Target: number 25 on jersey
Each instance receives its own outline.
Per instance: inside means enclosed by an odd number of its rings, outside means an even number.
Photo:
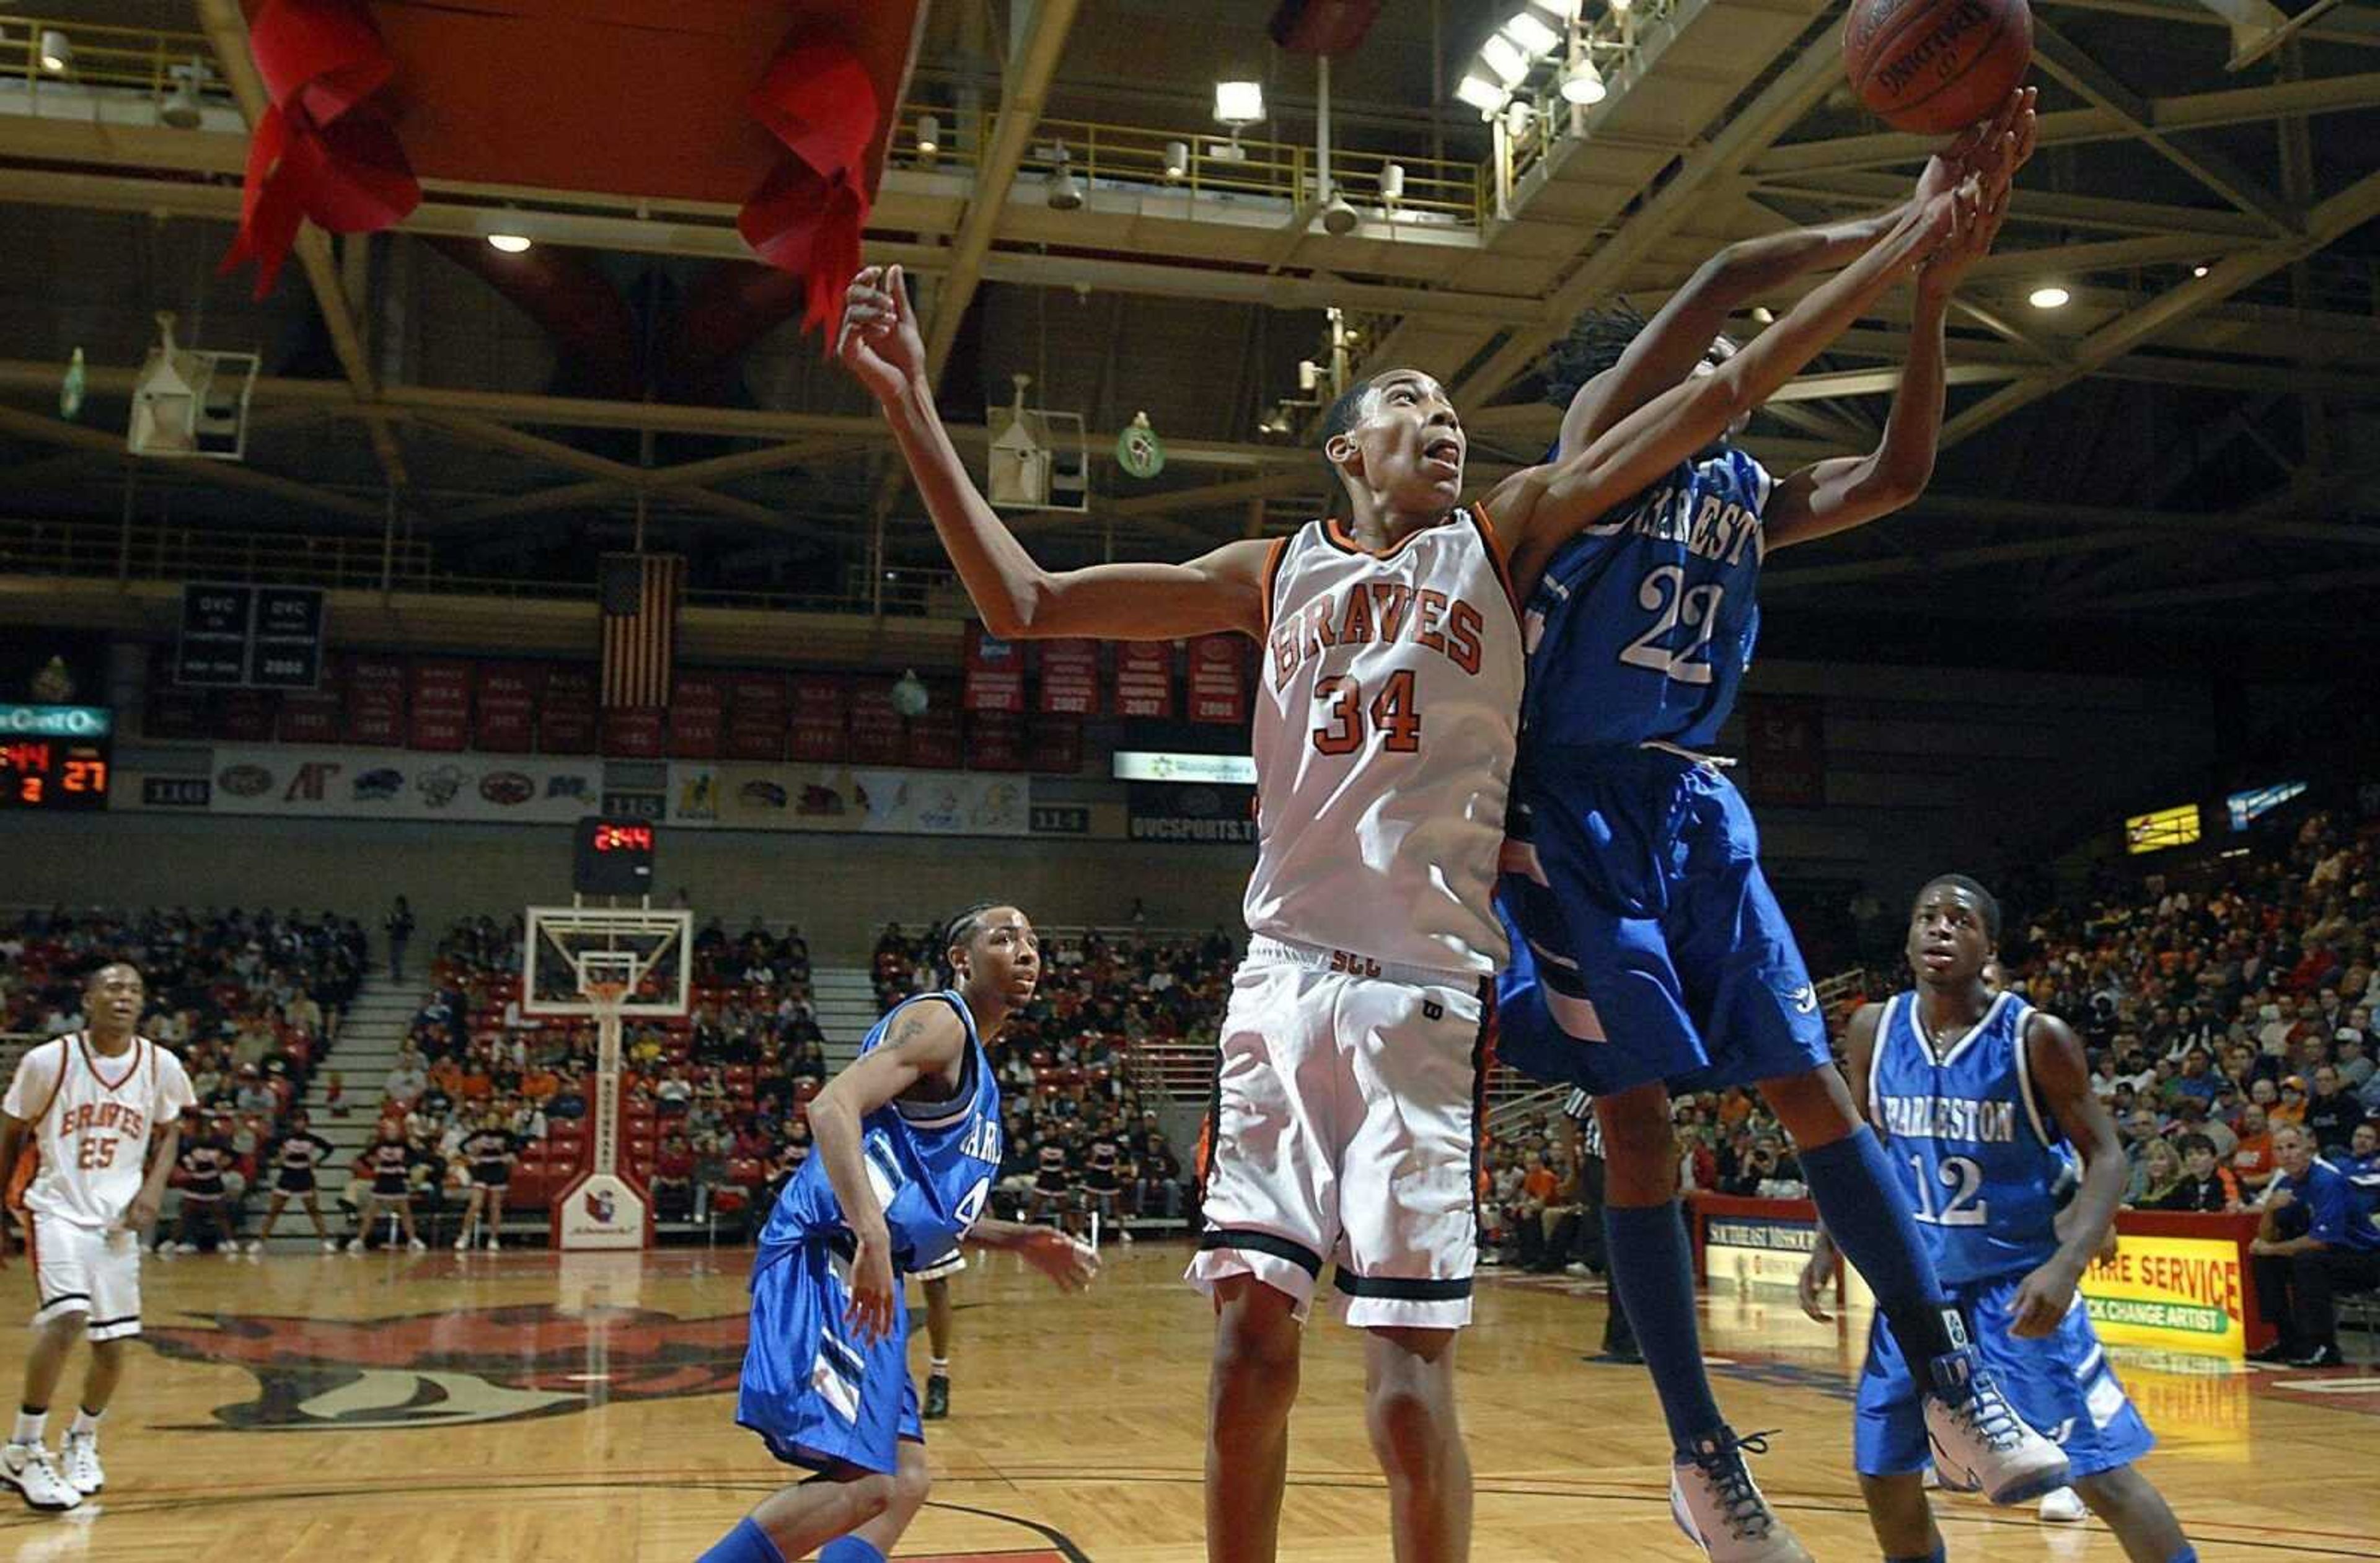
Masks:
[[[1408,754],[1420,752],[1421,721],[1415,693],[1415,674],[1410,668],[1394,671],[1367,700],[1360,680],[1338,674],[1320,679],[1315,685],[1315,701],[1327,706],[1324,721],[1313,730],[1313,745],[1319,754],[1340,757],[1364,749],[1370,731],[1381,734],[1385,751]]]

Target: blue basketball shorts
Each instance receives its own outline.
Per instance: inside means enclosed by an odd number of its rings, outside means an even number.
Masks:
[[[1742,795],[1715,767],[1659,749],[1536,750],[1513,785],[1512,826],[1497,894],[1498,912],[1513,941],[1513,958],[1498,983],[1499,1058],[1527,1074],[1605,1095],[1658,1079],[1681,1089],[1709,1089],[1805,1072],[1831,1061],[1824,1014],[1787,921],[1757,863],[1758,834]]]
[[[776,1460],[819,1471],[845,1463],[889,1474],[896,1471],[898,1441],[924,1442],[918,1404],[906,1363],[907,1318],[903,1290],[896,1287],[894,1328],[870,1346],[854,1339],[845,1322],[849,1301],[846,1263],[826,1241],[816,1238],[760,1254],[752,1280],[750,1328],[735,1420],[760,1436]]]
[[[2021,1272],[1950,1290],[1950,1299],[1967,1317],[1981,1363],[1993,1373],[2013,1410],[2036,1430],[2058,1442],[2068,1455],[2072,1478],[2085,1478],[2134,1462],[2154,1447],[2154,1437],[2107,1360],[2079,1291],[2058,1328],[2043,1339],[2018,1338],[2010,1332],[2011,1304],[2022,1278]],[[1854,1468],[1871,1477],[1920,1472],[1932,1459],[1916,1379],[1880,1317],[1872,1325],[1868,1351],[1857,1389],[1854,1428]]]

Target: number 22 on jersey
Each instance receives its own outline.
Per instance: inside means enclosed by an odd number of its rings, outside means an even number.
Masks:
[[[1718,629],[1725,588],[1715,583],[1686,587],[1683,567],[1667,563],[1652,570],[1642,579],[1636,595],[1639,605],[1657,615],[1654,625],[1618,653],[1622,663],[1654,671],[1681,683],[1708,686],[1714,680],[1708,658],[1710,644]]]

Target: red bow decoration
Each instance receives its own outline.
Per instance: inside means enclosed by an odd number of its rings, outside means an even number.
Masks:
[[[362,105],[392,79],[395,66],[362,0],[269,0],[251,28],[252,54],[272,101],[252,134],[244,188],[243,213],[237,236],[220,270],[226,273],[252,259],[258,266],[257,298],[269,294],[306,217],[331,232],[358,233],[386,229],[412,212],[422,194],[394,130],[381,115]]]
[[[807,305],[802,325],[824,327],[830,352],[848,284],[860,266],[862,231],[871,203],[865,184],[865,155],[877,128],[878,95],[873,79],[858,58],[841,42],[803,42],[782,50],[750,100],[752,113],[794,155],[780,159],[739,212],[739,230],[748,245],[770,265],[806,277]]]

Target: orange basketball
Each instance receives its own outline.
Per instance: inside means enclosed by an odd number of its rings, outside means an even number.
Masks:
[[[2023,79],[2032,57],[2032,18],[2026,0],[1853,0],[1844,31],[1844,55],[1850,83],[1862,103],[1897,128],[1933,136],[1958,131],[1993,113]]]

